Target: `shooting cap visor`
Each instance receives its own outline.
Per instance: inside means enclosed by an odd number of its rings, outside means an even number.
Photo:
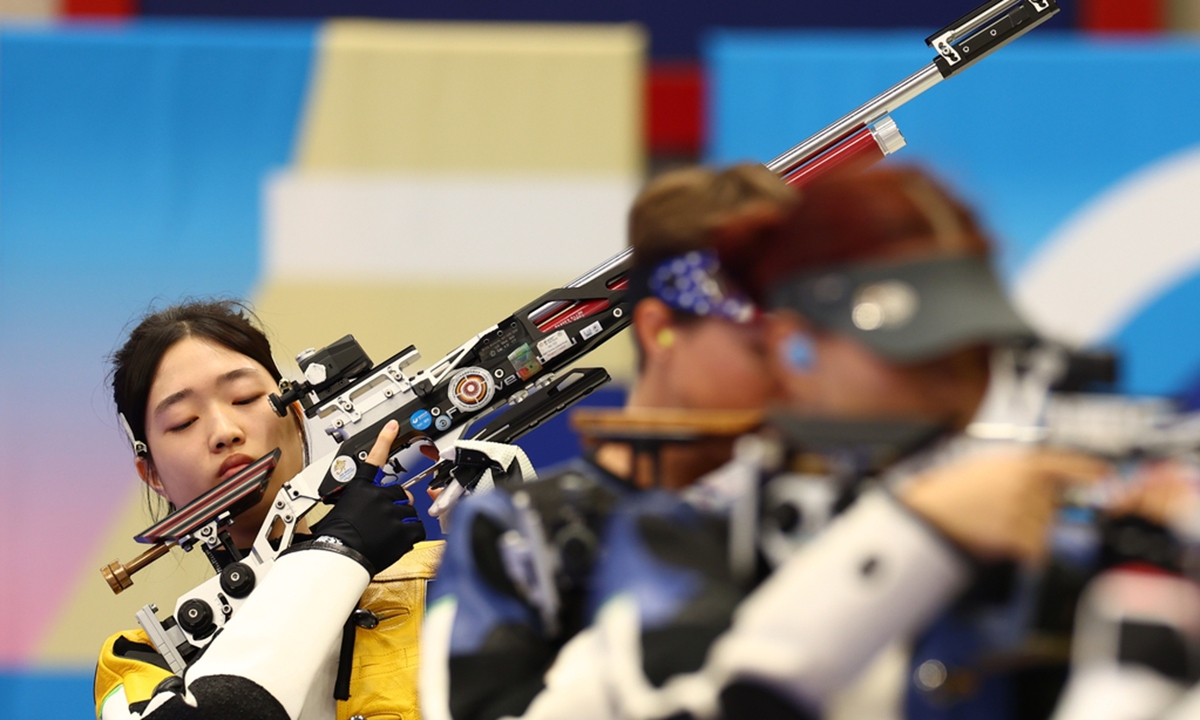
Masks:
[[[770,308],[791,308],[819,327],[853,338],[892,363],[908,364],[931,360],[969,346],[1028,342],[1037,337],[1009,303],[987,259],[980,256],[952,256],[891,263],[846,265],[793,275],[776,284],[768,297]]]

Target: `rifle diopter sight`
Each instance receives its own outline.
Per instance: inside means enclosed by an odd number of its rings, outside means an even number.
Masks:
[[[280,380],[280,394],[270,394],[269,401],[274,411],[281,417],[286,416],[288,406],[299,400],[308,418],[314,417],[319,406],[374,368],[374,364],[365,351],[352,335],[347,335],[321,349],[308,349],[297,355],[296,360],[305,380],[293,381],[286,379]],[[401,367],[405,367],[421,357],[414,346],[410,345],[395,357],[402,359]]]
[[[935,61],[944,78],[948,77],[1017,38],[1056,14],[1060,10],[1056,0],[990,0],[971,12],[926,39],[926,44],[940,55]]]

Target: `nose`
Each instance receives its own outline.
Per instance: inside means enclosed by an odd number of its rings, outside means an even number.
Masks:
[[[218,411],[214,413],[210,436],[210,449],[214,452],[224,451],[242,444],[245,439],[245,433],[236,419],[224,412]]]

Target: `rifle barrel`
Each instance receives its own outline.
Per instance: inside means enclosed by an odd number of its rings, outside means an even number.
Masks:
[[[861,128],[870,125],[940,82],[944,78],[935,64],[931,63],[920,70],[859,107],[766,164],[767,168],[781,175],[786,175],[805,163],[821,152],[845,139]]]

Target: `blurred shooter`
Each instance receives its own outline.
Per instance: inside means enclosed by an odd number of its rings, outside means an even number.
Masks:
[[[771,330],[774,360],[792,409],[815,416],[846,419],[905,418],[941,423],[953,433],[937,447],[907,464],[925,469],[915,476],[892,478],[898,498],[960,547],[984,561],[1011,559],[1042,563],[1064,484],[1101,477],[1104,465],[1080,453],[1027,446],[979,443],[965,433],[974,422],[1000,420],[1012,407],[1011,353],[1035,342],[1034,334],[1011,307],[990,265],[991,244],[970,211],[921,170],[893,167],[811,184],[789,232],[797,241],[745,245],[722,256],[727,266],[777,318]],[[992,650],[982,625],[1003,613],[1013,598],[1003,591],[987,603],[962,605],[941,617],[917,640],[904,690],[904,710],[888,707],[891,716],[953,718],[1044,717],[1053,706],[1061,680],[1061,662],[1051,675],[984,668],[982,658]],[[1006,488],[991,505],[971,501],[970,488]],[[957,495],[943,493],[952,483],[964,491]]]
[[[578,717],[602,709],[573,677],[601,677],[594,669],[604,658],[594,653],[587,629],[593,592],[590,573],[609,510],[623,497],[646,487],[681,488],[730,459],[730,438],[664,448],[653,465],[637,462],[628,444],[604,443],[584,458],[540,473],[538,481],[469,498],[455,509],[443,568],[434,586],[422,657],[422,707],[428,720],[483,720],[499,717]],[[637,381],[627,400],[627,409],[690,413],[712,411],[759,411],[781,397],[763,336],[764,323],[753,305],[722,276],[711,242],[714,237],[728,233],[757,235],[777,228],[791,212],[797,197],[778,176],[759,165],[741,165],[722,170],[691,168],[668,173],[651,182],[636,199],[630,215],[629,238],[634,257],[629,286],[633,330],[639,361]]]
[[[1080,454],[1022,446],[983,451],[963,433],[976,418],[1000,410],[1004,384],[991,367],[993,354],[1031,341],[1034,335],[1010,307],[988,263],[988,243],[968,211],[919,171],[899,169],[830,177],[807,186],[790,220],[769,233],[724,235],[718,241],[723,269],[775,316],[767,322],[771,361],[791,409],[815,421],[909,421],[945,427],[945,440],[887,472],[885,489],[867,489],[823,530],[750,587],[730,572],[721,532],[709,543],[709,521],[677,501],[635,498],[615,512],[608,539],[611,548],[597,572],[607,587],[597,619],[616,717],[822,717],[836,708],[835,700],[885,645],[923,630],[967,591],[981,563],[1041,561],[1063,487],[1097,480],[1108,472],[1107,464]],[[1001,717],[1011,705],[983,679],[962,717]],[[900,707],[858,708],[851,717],[899,717]],[[912,676],[936,690],[954,659],[946,658],[940,683],[932,672]],[[920,698],[939,711],[946,695]],[[909,717],[926,716],[909,701]]]

